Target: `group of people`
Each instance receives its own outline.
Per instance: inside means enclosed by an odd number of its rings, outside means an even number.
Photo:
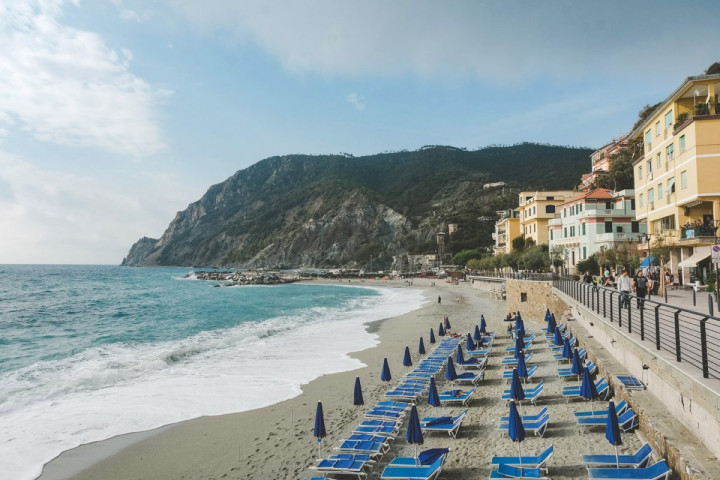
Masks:
[[[609,269],[605,269],[599,285],[612,288],[616,287],[621,293],[621,302],[623,306],[629,305],[629,295],[632,291],[637,297],[637,304],[636,308],[641,308],[648,293],[657,294],[657,290],[660,280],[660,272],[658,267],[648,267],[646,276],[642,268],[632,277],[628,274],[628,270],[624,269],[621,274],[617,279]],[[672,288],[674,280],[673,276],[670,270],[666,270],[664,281],[668,288]],[[586,271],[582,280],[585,283],[598,285],[598,281]]]

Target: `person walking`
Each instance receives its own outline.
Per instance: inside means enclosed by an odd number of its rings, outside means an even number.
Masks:
[[[621,276],[617,279],[617,287],[621,294],[621,306],[629,305],[629,295],[631,291],[632,287],[632,281],[628,274],[627,269],[624,269]]]
[[[648,280],[643,274],[642,270],[639,270],[636,277],[634,281],[634,290],[637,297],[637,307],[638,309],[642,308],[647,292]]]

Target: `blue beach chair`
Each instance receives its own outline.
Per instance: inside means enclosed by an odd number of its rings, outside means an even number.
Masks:
[[[453,390],[445,391],[439,394],[439,399],[442,404],[456,404],[467,405],[471,397],[474,393],[476,391],[476,387],[474,387],[468,391],[458,390]]]
[[[421,420],[421,428],[423,432],[446,432],[454,438],[456,437],[460,427],[468,411],[466,408],[461,413],[454,417],[444,416],[446,417],[426,417]]]
[[[662,480],[666,480],[671,472],[665,461],[661,460],[653,465],[643,468],[589,468],[588,473],[589,479],[594,480]]]
[[[523,466],[521,467],[536,468],[546,470],[545,466],[553,454],[554,452],[554,448],[552,444],[547,449],[538,455],[534,456],[524,456],[520,457],[516,456],[494,456],[491,461],[491,465],[495,466],[496,465],[504,464],[517,467]]]
[[[602,417],[607,418],[609,411],[607,408],[602,410],[596,410],[576,412],[574,414],[575,418],[588,417]],[[621,400],[615,407],[616,413],[619,416],[623,414],[627,410],[629,406],[625,400]]]
[[[576,422],[582,434],[585,430],[583,429],[595,426],[605,427],[607,423],[607,416],[592,416],[588,417],[576,417]],[[637,416],[632,409],[627,409],[623,414],[618,417],[618,422],[620,430],[626,432],[638,426],[639,425]]]
[[[635,454],[626,454],[617,456],[613,455],[582,455],[582,462],[583,466],[591,467],[628,468],[645,468],[652,456],[652,450],[649,444],[645,443]]]
[[[430,464],[424,464],[423,459],[408,458],[394,459],[383,471],[380,478],[384,480],[429,480],[436,479],[442,470],[447,454],[448,449],[434,449],[437,450],[444,450],[445,454],[439,455]]]
[[[550,480],[549,478],[544,476],[540,468],[534,468],[516,467],[506,464],[498,464],[496,470],[491,471],[490,479],[505,479],[509,478],[523,480]]]

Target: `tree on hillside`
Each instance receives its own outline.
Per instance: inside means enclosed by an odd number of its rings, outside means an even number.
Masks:
[[[481,252],[475,249],[469,250],[466,249],[459,252],[453,256],[450,262],[451,264],[456,265],[465,266],[469,260],[473,259],[477,259],[483,256]]]
[[[657,104],[651,105],[648,104],[643,107],[638,114],[638,119],[635,123],[631,129],[631,131],[635,130],[639,126],[645,121],[662,102],[658,102]]]
[[[720,73],[720,62],[714,62],[713,64],[709,66],[707,70],[705,72],[706,75],[716,74]]]
[[[615,191],[634,188],[634,182],[632,160],[632,149],[629,146],[610,156],[611,161],[611,165],[607,175],[599,176],[595,183],[596,188],[606,188]]]

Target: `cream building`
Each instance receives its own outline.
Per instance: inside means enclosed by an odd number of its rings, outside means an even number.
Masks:
[[[578,193],[571,190],[559,190],[557,191],[547,191],[521,192],[519,195],[519,204],[518,209],[520,213],[520,234],[525,236],[526,239],[532,239],[536,245],[544,244],[548,244],[548,231],[547,226],[549,221],[555,217],[557,207],[561,205]]]

